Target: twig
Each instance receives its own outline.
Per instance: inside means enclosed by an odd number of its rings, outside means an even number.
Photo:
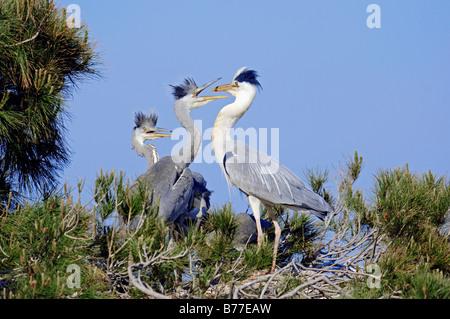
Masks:
[[[51,10],[49,10],[44,17],[42,21],[37,29],[37,31],[32,37],[14,44],[10,45],[5,45],[8,47],[13,47],[24,44],[28,42],[32,41],[37,38],[41,31],[43,26],[46,21],[48,17],[51,12]]]
[[[152,297],[160,299],[170,299],[170,297],[160,293],[156,292],[147,284],[141,280],[140,274],[136,277],[133,273],[132,268],[144,268],[164,262],[164,261],[176,259],[184,257],[188,251],[186,250],[176,256],[170,257],[166,257],[173,249],[169,249],[159,254],[155,253],[151,259],[147,261],[142,263],[142,262],[134,264],[130,263],[127,269],[129,278],[132,285],[142,292]],[[148,257],[147,253],[145,257]]]
[[[288,293],[285,294],[279,297],[279,299],[285,299],[293,297],[299,291],[304,288],[315,284],[323,280],[325,276],[323,275],[315,279],[309,281],[305,283],[298,286],[294,289]]]
[[[24,44],[33,40],[37,38],[37,37],[40,33],[41,30],[40,29],[35,33],[37,34],[35,34],[30,38],[14,44],[10,45],[5,45],[8,47],[13,47]]]
[[[268,287],[274,278],[278,275],[286,271],[286,270],[290,270],[292,267],[292,263],[293,265],[294,261],[292,261],[282,268],[276,271],[272,276],[267,282],[260,294],[259,298],[262,299],[264,298],[264,295]]]
[[[237,286],[233,294],[233,299],[238,299],[239,293],[239,292],[243,293],[243,289],[253,285],[253,284],[258,283],[269,279],[274,275],[272,274],[268,275],[265,275],[260,277],[256,279],[246,283],[240,286]]]

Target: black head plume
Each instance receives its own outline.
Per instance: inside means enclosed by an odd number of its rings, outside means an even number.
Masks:
[[[263,88],[262,87],[260,83],[257,79],[258,75],[257,71],[248,69],[249,68],[242,68],[235,76],[234,80],[238,82],[247,82],[256,86],[259,88]]]
[[[176,99],[180,99],[189,94],[192,94],[198,87],[194,80],[191,78],[186,78],[183,83],[179,85],[170,85],[173,89],[172,93]]]
[[[139,127],[148,127],[146,128],[152,127],[156,127],[157,122],[158,118],[158,114],[156,112],[152,112],[149,116],[140,111],[139,111],[135,113],[135,125],[134,129],[135,129]]]

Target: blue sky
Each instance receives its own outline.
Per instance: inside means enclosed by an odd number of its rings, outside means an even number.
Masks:
[[[74,186],[79,178],[85,179],[85,191],[92,195],[95,178],[102,166],[104,171],[121,170],[133,180],[146,170],[146,162],[130,148],[134,112],[156,110],[160,114],[158,126],[173,129],[180,127],[173,113],[173,100],[169,85],[179,83],[189,75],[201,84],[222,76],[220,83],[229,83],[238,67],[247,66],[258,71],[263,89],[258,94],[249,110],[238,123],[237,128],[279,128],[279,160],[302,178],[305,169],[317,167],[329,170],[331,177],[335,176],[337,167],[356,150],[365,158],[365,168],[356,186],[368,192],[372,189],[374,175],[379,169],[394,168],[408,164],[411,170],[422,173],[429,170],[440,175],[449,173],[450,137],[450,1],[364,1],[360,0],[300,1],[208,1],[204,0],[190,1],[60,1],[59,6],[80,5],[82,22],[88,25],[90,38],[98,41],[98,50],[103,53],[103,79],[88,81],[67,101],[72,119],[67,123],[68,133],[67,140],[73,152],[71,165],[62,173],[61,181]],[[202,173],[213,191],[212,204],[219,206],[231,200],[236,211],[246,211],[245,197],[230,191],[217,163],[193,163],[190,168]],[[231,96],[192,111],[191,116],[202,121],[203,131],[211,127],[220,108],[233,101]],[[381,7],[381,29],[371,29],[366,26],[367,6],[373,2]],[[169,155],[177,140],[160,139],[155,143],[161,156]],[[327,188],[335,192],[335,184],[332,179]]]

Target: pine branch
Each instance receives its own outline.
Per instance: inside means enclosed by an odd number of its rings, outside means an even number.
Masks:
[[[37,38],[41,31],[44,24],[44,22],[46,22],[49,15],[51,11],[49,10],[44,17],[39,26],[37,29],[37,32],[30,38],[14,44],[8,45],[5,46],[9,47],[13,47],[21,45],[26,43],[32,41]]]

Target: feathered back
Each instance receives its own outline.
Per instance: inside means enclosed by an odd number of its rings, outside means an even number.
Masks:
[[[246,67],[241,67],[236,73],[233,79],[233,81],[242,82],[247,82],[251,84],[258,86],[256,87],[262,88],[262,86],[261,85],[257,79],[259,76],[255,70],[251,70]]]
[[[147,115],[140,111],[139,111],[135,113],[135,125],[134,129],[138,128],[139,127],[148,127],[146,128],[152,127],[156,127],[157,122],[158,118],[158,114],[154,111],[149,115]]]
[[[173,89],[172,93],[176,99],[180,99],[187,95],[188,94],[192,94],[194,90],[196,90],[198,87],[194,80],[191,78],[186,78],[182,84],[178,85],[170,85]]]

